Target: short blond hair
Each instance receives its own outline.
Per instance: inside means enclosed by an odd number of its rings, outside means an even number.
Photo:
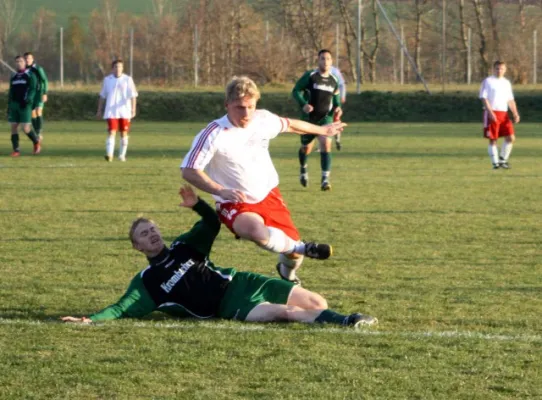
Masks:
[[[150,223],[155,224],[155,222],[151,219],[150,219],[143,217],[139,217],[135,220],[134,220],[131,226],[129,233],[129,237],[132,243],[135,243],[135,239],[134,235],[137,228],[141,223]]]
[[[260,93],[258,88],[256,84],[253,80],[246,76],[239,76],[241,77],[234,76],[231,81],[227,84],[226,89],[225,95],[226,99],[226,103],[228,103],[245,97],[254,98],[259,101],[260,97]]]

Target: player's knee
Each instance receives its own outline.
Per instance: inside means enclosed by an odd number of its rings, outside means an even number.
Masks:
[[[320,295],[316,293],[311,293],[309,300],[311,307],[311,309],[315,309],[324,310],[328,308],[328,305],[327,300]]]
[[[289,305],[280,310],[280,314],[278,317],[279,319],[289,321],[294,321],[296,320],[295,315],[303,310],[302,308],[295,306],[291,306]]]

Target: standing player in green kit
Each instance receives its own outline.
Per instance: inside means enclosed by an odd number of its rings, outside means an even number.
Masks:
[[[336,120],[340,120],[342,113],[338,78],[331,73],[332,63],[331,51],[323,49],[318,52],[318,69],[307,71],[297,82],[292,92],[294,98],[302,109],[302,119],[309,122],[320,126],[329,124]],[[331,138],[319,137],[322,176],[321,181],[321,190],[326,191],[331,189],[329,178],[331,167]],[[302,135],[301,140],[301,146],[299,150],[300,172],[300,182],[305,188],[308,184],[307,158],[312,150],[316,135]]]
[[[43,126],[43,113],[44,103],[47,102],[48,80],[43,68],[36,63],[31,52],[26,52],[24,56],[27,68],[37,77],[37,89],[32,106],[32,126],[41,143],[41,134]]]
[[[18,129],[20,124],[24,132],[34,144],[33,154],[38,155],[41,150],[40,141],[33,129],[31,124],[32,106],[37,88],[37,81],[36,77],[26,66],[25,59],[20,55],[15,58],[16,72],[11,76],[8,97],[8,121],[11,125],[11,139],[13,150],[11,156],[16,157],[20,156],[19,139]]]

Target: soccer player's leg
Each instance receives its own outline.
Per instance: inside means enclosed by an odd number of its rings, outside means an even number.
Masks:
[[[13,122],[14,120],[13,116],[13,112],[14,111],[10,110],[9,113],[8,121],[10,122],[11,132],[12,153],[11,154],[12,157],[19,157],[20,155],[19,140],[18,128],[19,124],[15,122]]]
[[[319,136],[321,152],[320,151],[321,165],[321,191],[327,191],[331,190],[330,178],[331,166],[331,152],[332,142],[331,138]]]
[[[119,119],[107,119],[108,129],[108,135],[106,141],[106,150],[105,159],[108,163],[113,161],[113,156],[115,145],[115,139],[116,133],[119,127]]]
[[[128,133],[130,125],[130,120],[126,119],[119,119],[120,140],[119,147],[119,160],[125,163],[126,159],[126,154],[128,146],[128,140],[129,138]]]
[[[40,154],[41,150],[41,147],[39,139],[34,130],[32,126],[32,107],[30,104],[25,107],[21,107],[20,113],[20,117],[19,121],[23,130],[23,131],[32,142],[33,144],[33,154],[36,155]]]
[[[307,187],[308,185],[307,159],[313,148],[314,142],[316,135],[302,135],[300,137],[301,145],[299,150],[298,155],[300,166],[300,182],[302,186]]]
[[[499,158],[497,144],[498,135],[499,129],[499,125],[498,121],[490,121],[487,112],[484,112],[484,137],[489,140],[488,153],[494,170],[499,168]]]
[[[43,140],[42,134],[43,128],[43,112],[44,104],[41,100],[35,102],[32,107],[32,126],[34,131],[38,137],[41,143]],[[41,94],[40,97],[41,99]]]
[[[499,136],[504,138],[501,149],[499,157],[499,167],[505,169],[510,169],[510,166],[508,160],[512,151],[513,145],[515,141],[515,136],[513,124],[508,115],[507,112],[504,119],[500,125]]]

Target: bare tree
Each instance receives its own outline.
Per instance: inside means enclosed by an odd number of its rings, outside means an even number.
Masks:
[[[496,59],[501,59],[501,46],[499,36],[499,32],[497,15],[496,10],[496,0],[487,0],[487,5],[489,13],[491,23],[491,27],[492,31],[494,52],[498,58]]]
[[[420,73],[422,72],[421,59],[421,53],[422,31],[422,23],[423,17],[428,11],[428,6],[429,0],[415,0],[415,16],[416,20],[415,43],[415,63],[417,68]]]
[[[468,81],[468,72],[469,64],[468,66],[469,61],[467,53],[469,49],[469,45],[468,30],[470,28],[466,22],[465,9],[465,0],[459,0],[459,12],[461,32],[461,42],[464,55],[463,59],[464,77],[464,82]]]
[[[485,32],[484,19],[484,12],[483,7],[482,0],[471,0],[473,6],[475,11],[478,28],[478,33],[480,41],[480,49],[479,47],[481,67],[480,72],[480,78],[485,77],[489,70],[489,62],[487,44],[487,37]]]
[[[18,6],[18,2],[14,0],[0,0],[0,58],[4,59],[4,54],[6,50],[7,45],[13,33],[17,28],[22,17],[22,13],[19,12],[17,6]]]

